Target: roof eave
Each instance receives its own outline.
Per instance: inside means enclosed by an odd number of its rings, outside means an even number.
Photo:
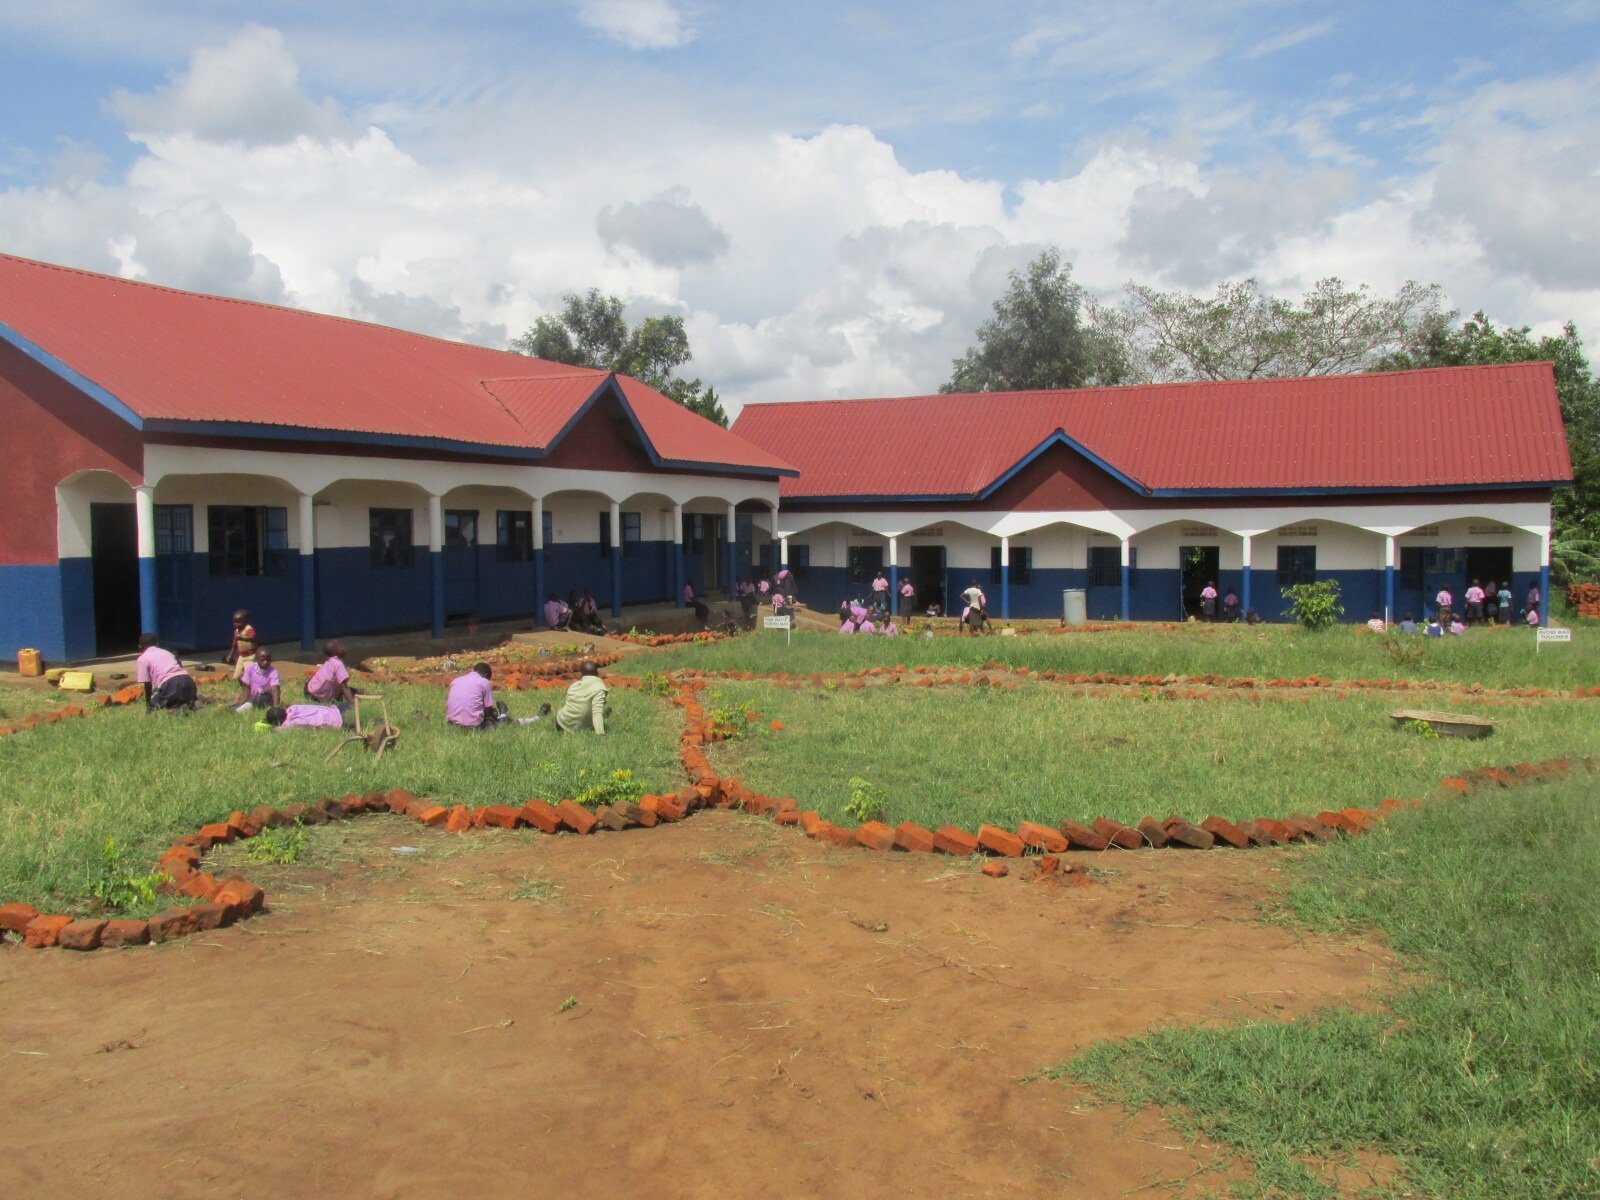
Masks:
[[[0,323],[0,339],[20,350],[25,355],[90,398],[136,430],[143,430],[146,426],[142,415],[101,385],[83,375],[49,352],[7,325]]]

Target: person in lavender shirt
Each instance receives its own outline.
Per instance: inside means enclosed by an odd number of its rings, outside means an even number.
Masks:
[[[140,653],[136,662],[136,681],[144,685],[144,695],[148,710],[192,710],[197,702],[197,690],[193,679],[182,666],[175,655],[157,645],[157,634],[145,631],[138,641]]]
[[[319,728],[340,729],[345,727],[346,715],[337,707],[332,705],[303,704],[270,707],[263,716],[266,724],[281,732],[293,729],[315,729]]]
[[[306,682],[306,694],[312,701],[343,707],[353,702],[355,690],[350,683],[350,674],[343,661],[345,648],[340,640],[327,642],[324,648],[325,660]]]
[[[237,711],[243,712],[253,708],[267,708],[281,705],[281,678],[273,663],[271,651],[263,647],[256,650],[251,660],[246,663],[240,674],[241,691]]]

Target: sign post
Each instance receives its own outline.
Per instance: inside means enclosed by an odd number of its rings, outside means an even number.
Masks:
[[[1544,643],[1570,643],[1572,639],[1572,630],[1568,628],[1547,627],[1536,628],[1536,656]]]
[[[775,615],[764,617],[764,629],[782,629],[786,631],[786,646],[792,646],[793,617],[789,615]]]

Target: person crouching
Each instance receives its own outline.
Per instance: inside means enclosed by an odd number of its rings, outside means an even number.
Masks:
[[[446,720],[456,728],[482,730],[492,729],[509,720],[505,706],[494,701],[492,682],[492,668],[486,663],[479,662],[469,671],[453,680],[449,685],[446,702]]]

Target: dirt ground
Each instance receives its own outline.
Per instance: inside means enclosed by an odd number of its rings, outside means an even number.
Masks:
[[[1100,858],[1095,887],[1055,889],[981,877],[950,859],[825,848],[756,819],[708,811],[678,826],[584,839],[495,832],[447,835],[387,816],[347,823],[328,865],[257,870],[275,910],[244,925],[161,947],[89,954],[0,949],[0,1197],[592,1197],[1101,1197],[1201,1194],[1238,1172],[1214,1147],[1188,1142],[1160,1117],[1095,1106],[1086,1091],[1025,1077],[1091,1043],[1171,1023],[1290,1017],[1346,997],[1359,1003],[1388,986],[1393,965],[1382,948],[1260,923],[1255,903],[1279,884],[1282,852],[1145,853]]]

